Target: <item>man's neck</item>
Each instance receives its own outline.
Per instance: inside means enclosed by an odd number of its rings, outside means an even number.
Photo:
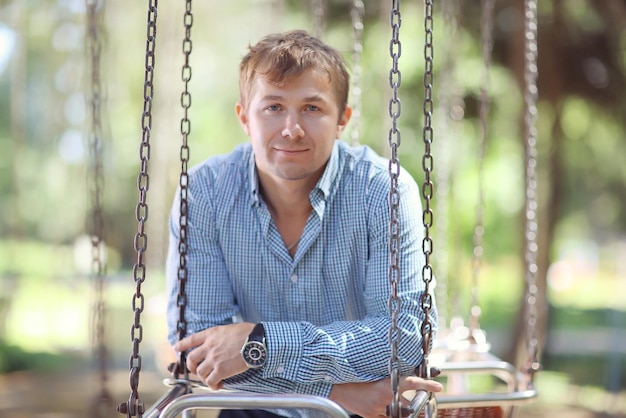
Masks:
[[[274,217],[286,218],[306,214],[307,218],[312,208],[310,203],[309,196],[316,183],[311,184],[311,179],[295,180],[286,180],[266,175],[259,173],[259,181],[263,197]]]
[[[309,195],[315,184],[309,184],[310,178],[299,180],[286,180],[269,176],[260,175],[259,180],[262,194],[267,205],[272,218],[277,228],[290,255],[294,257],[296,253],[305,225],[312,211],[312,206],[309,199]]]

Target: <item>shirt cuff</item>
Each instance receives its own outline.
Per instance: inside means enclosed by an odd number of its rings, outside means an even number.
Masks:
[[[267,349],[268,353],[267,358],[267,362],[263,369],[263,378],[272,378],[276,377],[293,381],[297,381],[297,374],[301,363],[303,342],[302,329],[299,323],[295,322],[263,322],[265,332]]]
[[[277,378],[269,379],[262,377],[261,371],[256,369],[249,369],[243,373],[231,377],[224,380],[224,389],[238,391],[266,394],[291,394],[293,393],[328,398],[332,389],[332,384],[325,382],[316,382],[309,384],[299,383]]]

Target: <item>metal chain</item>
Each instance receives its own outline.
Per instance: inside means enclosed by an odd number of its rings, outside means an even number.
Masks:
[[[398,295],[398,289],[400,273],[399,268],[399,200],[398,179],[400,171],[400,163],[398,157],[398,149],[401,143],[401,135],[398,125],[398,120],[401,114],[401,104],[398,93],[401,82],[401,73],[399,69],[399,59],[401,55],[401,44],[399,35],[401,23],[400,0],[393,0],[390,15],[390,22],[392,33],[390,44],[390,55],[392,59],[392,66],[389,73],[389,83],[392,90],[392,96],[389,102],[389,115],[392,121],[388,136],[388,141],[390,149],[389,170],[390,180],[389,203],[390,208],[389,247],[389,260],[388,277],[391,290],[388,300],[388,307],[391,318],[391,323],[388,335],[391,352],[389,367],[393,397],[389,412],[389,417],[399,417],[402,406],[400,400],[399,381],[400,367],[398,353],[401,337],[398,322],[401,310],[401,301]]]
[[[420,377],[431,378],[431,371],[428,365],[433,329],[433,325],[430,319],[430,311],[433,304],[430,285],[433,279],[433,272],[430,259],[433,249],[433,243],[430,234],[434,216],[431,207],[434,186],[431,177],[434,165],[431,150],[433,139],[432,117],[434,105],[433,100],[433,61],[434,57],[433,32],[433,0],[424,0],[424,24],[425,36],[424,49],[425,67],[423,79],[424,93],[423,113],[424,117],[423,134],[423,140],[425,148],[422,163],[422,167],[425,175],[422,187],[422,196],[424,200],[423,219],[424,230],[423,251],[425,258],[422,273],[422,277],[424,284],[424,289],[421,301],[421,306],[424,316],[421,329],[423,348],[423,361],[419,368]]]
[[[538,246],[537,242],[538,222],[537,181],[536,175],[537,157],[537,133],[536,122],[538,113],[537,108],[538,90],[537,85],[538,69],[537,65],[538,51],[538,33],[537,0],[525,0],[525,67],[524,71],[525,87],[524,95],[525,103],[525,110],[526,176],[525,210],[526,232],[525,243],[526,283],[527,323],[526,339],[528,356],[526,371],[531,382],[535,372],[539,371],[539,344],[536,332],[536,326],[538,314],[537,307],[537,296],[538,292],[537,281],[538,266],[537,261]]]
[[[353,0],[352,4],[351,15],[353,31],[352,68],[351,88],[352,94],[352,106],[351,129],[351,145],[358,145],[360,138],[360,124],[362,101],[362,67],[361,63],[363,48],[363,38],[362,40],[364,26],[363,22],[364,10],[364,4],[362,0]]]
[[[90,230],[92,255],[92,271],[94,282],[95,299],[93,309],[93,325],[95,358],[98,366],[99,384],[99,391],[94,397],[90,410],[94,417],[105,417],[112,406],[112,397],[108,388],[107,358],[108,352],[105,340],[105,294],[104,290],[106,275],[104,224],[102,201],[104,182],[102,154],[103,142],[102,115],[102,105],[103,101],[101,77],[101,59],[102,45],[100,17],[103,9],[98,0],[85,0],[87,15],[87,42],[88,62],[90,78],[88,97],[89,118],[88,139],[90,154],[91,174],[88,178],[90,182],[91,206],[91,226]]]
[[[320,38],[324,32],[325,10],[325,0],[312,0],[313,25],[312,32],[315,37]]]
[[[143,328],[140,321],[144,306],[144,297],[141,288],[146,276],[146,267],[144,263],[144,256],[147,246],[147,236],[144,229],[148,218],[147,192],[149,188],[149,177],[148,168],[150,156],[150,140],[152,121],[152,104],[154,89],[153,80],[154,76],[155,58],[157,13],[158,0],[149,0],[147,23],[147,36],[145,60],[145,75],[143,91],[144,104],[141,123],[142,129],[142,138],[139,152],[140,162],[140,170],[137,180],[137,185],[139,193],[139,199],[136,208],[136,219],[138,223],[138,229],[134,239],[134,248],[137,254],[137,259],[133,267],[133,273],[136,290],[132,300],[132,309],[134,313],[134,322],[131,328],[131,341],[133,345],[133,350],[129,360],[130,375],[129,379],[131,391],[128,402],[123,403],[118,406],[118,411],[128,417],[137,416],[141,417],[145,410],[144,404],[139,399],[138,387],[142,362],[142,358],[139,352],[139,347],[143,337]]]
[[[189,182],[188,169],[189,155],[188,138],[191,128],[191,123],[188,117],[188,112],[191,105],[191,95],[188,88],[192,73],[190,62],[190,55],[192,50],[191,31],[193,20],[191,0],[186,0],[186,9],[184,17],[185,36],[182,49],[185,59],[182,69],[182,80],[185,88],[181,94],[181,104],[184,112],[181,124],[182,144],[180,150],[181,171],[179,181],[180,196],[179,233],[179,258],[178,277],[179,291],[177,301],[177,306],[179,310],[179,316],[177,324],[178,340],[183,339],[187,333],[187,323],[185,317],[185,312],[187,304],[186,286],[188,275],[187,261],[188,215],[188,190]],[[185,355],[181,353],[179,357],[178,366],[175,377],[182,373],[188,378]]]
[[[479,95],[479,134],[478,157],[478,200],[476,210],[476,222],[473,233],[472,287],[469,326],[471,336],[475,335],[476,331],[480,329],[480,322],[481,308],[479,302],[479,278],[481,270],[484,250],[483,246],[484,228],[483,216],[484,212],[484,162],[487,144],[488,132],[488,121],[490,108],[489,85],[489,78],[493,41],[493,18],[494,0],[481,0],[481,39],[483,66],[483,78]]]

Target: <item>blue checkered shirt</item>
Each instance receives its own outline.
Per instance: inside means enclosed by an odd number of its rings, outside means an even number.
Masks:
[[[189,334],[217,325],[238,321],[263,322],[268,350],[267,364],[261,369],[252,369],[224,381],[226,388],[265,393],[300,393],[327,397],[334,383],[373,381],[388,377],[391,348],[388,335],[391,323],[388,300],[390,295],[389,266],[389,163],[366,146],[351,147],[338,139],[322,176],[309,196],[313,210],[306,224],[295,257],[291,257],[276,227],[260,192],[252,148],[249,144],[241,144],[230,154],[211,158],[191,169],[189,184],[187,304],[185,314]],[[409,174],[402,169],[399,179],[400,205],[400,243],[398,295],[401,299],[401,313],[398,321],[401,337],[398,352],[402,374],[411,374],[422,358],[421,323],[424,317],[420,302],[424,286],[421,275],[424,258],[422,247],[423,229],[419,188]],[[174,201],[170,222],[170,245],[167,268],[169,342],[176,342],[178,278],[179,200]],[[431,321],[436,325],[436,309],[433,305]]]

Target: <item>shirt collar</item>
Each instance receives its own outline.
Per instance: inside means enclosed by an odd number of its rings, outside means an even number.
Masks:
[[[324,171],[314,190],[316,189],[320,190],[323,194],[324,199],[328,199],[331,193],[333,184],[338,172],[339,166],[339,156],[338,141],[335,141],[332,151]],[[248,163],[248,168],[250,184],[251,202],[252,205],[256,205],[260,204],[258,175],[255,161],[254,154],[251,150],[249,154]]]
[[[340,141],[335,141],[332,151],[325,169],[323,174],[317,184],[316,188],[320,190],[324,194],[324,199],[328,199],[332,191],[332,187],[335,182],[339,167],[339,155],[338,142]]]
[[[250,186],[251,206],[260,205],[258,176],[257,174],[254,153],[250,146],[250,150],[248,160],[248,169]]]

